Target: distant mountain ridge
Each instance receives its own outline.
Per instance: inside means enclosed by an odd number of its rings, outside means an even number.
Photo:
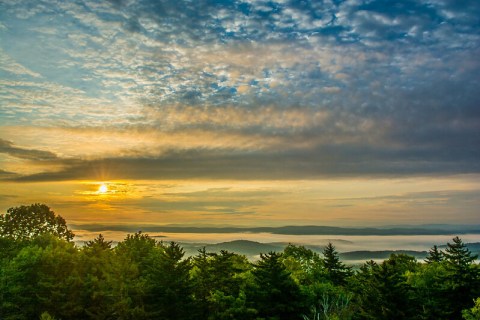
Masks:
[[[100,232],[101,231],[115,231],[134,232],[138,231],[149,232],[182,233],[266,233],[288,235],[388,235],[435,235],[466,234],[480,234],[480,225],[458,227],[454,225],[440,225],[438,228],[432,225],[404,227],[379,227],[375,228],[371,227],[359,228],[308,225],[304,226],[261,227],[203,227],[181,226],[176,225],[154,226],[150,225],[146,226],[138,225],[103,225],[93,224],[91,225],[74,225],[73,229],[77,228],[85,230]]]

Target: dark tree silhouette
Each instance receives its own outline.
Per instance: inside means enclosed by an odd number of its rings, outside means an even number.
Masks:
[[[434,245],[429,251],[427,256],[425,260],[427,264],[428,263],[438,263],[442,261],[443,259],[443,255],[442,251],[438,250],[438,249],[437,245]]]
[[[60,215],[56,215],[47,205],[38,203],[27,206],[23,206],[9,208],[6,214],[0,216],[0,236],[14,239],[15,240],[26,240],[34,238],[42,234],[49,233],[67,241],[71,241],[74,237],[73,232],[69,230],[64,219]]]

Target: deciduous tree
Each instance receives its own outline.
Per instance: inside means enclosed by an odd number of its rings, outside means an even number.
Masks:
[[[67,241],[71,241],[74,236],[73,232],[68,229],[66,222],[60,215],[56,215],[47,205],[38,203],[27,206],[23,206],[9,208],[6,214],[0,216],[0,236],[14,239],[15,240],[25,240],[32,239],[42,234],[49,233]]]

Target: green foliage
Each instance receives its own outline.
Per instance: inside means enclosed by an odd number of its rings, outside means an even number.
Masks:
[[[261,254],[261,258],[254,266],[252,272],[254,279],[254,285],[250,287],[248,292],[250,305],[257,310],[259,318],[272,319],[298,319],[304,310],[300,288],[291,277],[289,272],[281,260],[283,254],[271,252],[267,254]]]
[[[338,285],[346,285],[348,277],[352,275],[351,268],[346,266],[340,261],[338,253],[333,245],[329,242],[327,246],[324,248],[323,253],[324,256],[323,261],[323,265],[325,269],[328,278],[333,284]]]
[[[477,255],[473,255],[461,239],[458,236],[453,238],[453,243],[447,243],[447,247],[443,253],[444,258],[447,266],[450,270],[457,271],[463,271],[467,270],[473,261],[479,257]]]
[[[55,318],[51,316],[48,312],[43,312],[40,316],[40,320],[55,320]]]
[[[409,273],[407,277],[407,283],[413,288],[414,300],[418,302],[420,313],[419,315],[420,319],[430,319],[434,320],[449,319],[450,312],[448,308],[449,301],[445,295],[446,288],[445,281],[448,277],[447,271],[442,263],[427,263],[419,266],[415,273]]]
[[[57,215],[46,205],[37,203],[29,206],[12,207],[8,209],[6,214],[0,216],[0,236],[17,240],[25,240],[32,239],[42,234],[48,233],[71,242],[74,236],[73,232],[68,229],[66,222],[61,216]]]
[[[298,283],[304,286],[312,285],[321,279],[325,279],[327,276],[321,257],[315,252],[302,246],[300,246],[289,244],[284,250],[282,255],[283,263],[291,274],[293,279]]]
[[[68,319],[79,317],[82,312],[82,307],[78,296],[81,288],[81,280],[78,274],[78,252],[72,243],[48,235],[44,235],[34,240],[32,244],[21,249],[19,253],[2,268],[2,280],[0,284],[0,291],[2,295],[1,315],[6,319],[30,319],[37,318],[42,312],[46,311],[55,316]]]
[[[472,254],[459,237],[454,237],[452,243],[447,243],[447,247],[444,252],[444,266],[446,270],[446,276],[443,280],[445,284],[444,294],[446,298],[448,308],[451,312],[449,317],[453,318],[460,318],[462,310],[466,308],[470,305],[470,301],[480,295],[480,271],[478,265],[472,264],[478,256]]]
[[[148,281],[148,288],[149,302],[147,309],[155,319],[176,319],[181,320],[190,318],[194,309],[193,292],[193,288],[190,276],[191,263],[189,258],[183,259],[184,255],[184,251],[176,242],[172,242],[167,245],[160,244],[150,259],[150,263],[147,277]]]
[[[408,274],[417,270],[418,264],[413,257],[402,254],[397,255],[392,254],[390,258],[381,263],[380,265],[372,261],[365,263],[361,268],[352,281],[352,289],[356,292],[355,302],[358,313],[362,319],[383,319],[387,320],[402,319],[415,319],[418,314],[417,302],[413,298],[413,289],[407,281]]]
[[[250,269],[250,265],[245,257],[240,255],[223,250],[218,253],[208,253],[204,248],[199,250],[198,255],[194,257],[193,262],[192,278],[194,285],[194,295],[197,302],[199,318],[208,319],[240,319],[242,314],[246,316],[253,312],[246,307],[246,297],[244,292],[245,282],[245,273]]]
[[[128,259],[133,263],[137,264],[139,268],[141,273],[146,273],[149,267],[150,263],[150,259],[152,255],[156,249],[156,241],[148,236],[149,235],[138,232],[132,235],[127,235],[127,237],[124,241],[119,243],[115,249],[116,253],[123,256]]]
[[[429,250],[426,260],[425,258],[426,263],[440,263],[443,259],[443,252],[437,249],[439,248],[435,245]]]
[[[33,233],[16,231],[15,236],[0,236],[0,319],[12,320],[43,319],[183,319],[217,320],[302,319],[386,319],[433,319],[437,320],[458,319],[480,319],[480,268],[475,262],[475,257],[457,236],[441,253],[435,245],[431,250],[426,263],[418,263],[414,257],[404,254],[393,254],[381,263],[367,262],[354,273],[341,262],[332,244],[325,248],[323,257],[302,246],[288,245],[282,253],[261,254],[260,260],[252,264],[243,256],[230,252],[209,253],[203,248],[194,258],[186,258],[183,248],[176,243],[161,244],[141,232],[130,235],[115,247],[101,235],[85,244],[84,248],[77,248],[69,239],[50,232]],[[17,224],[18,230],[31,230],[23,224]],[[33,226],[39,222],[33,219]]]
[[[480,320],[480,297],[474,300],[475,305],[470,309],[467,309],[462,311],[462,315],[463,319],[468,320]]]
[[[238,295],[228,295],[220,291],[215,291],[210,295],[209,300],[212,304],[214,306],[214,310],[210,313],[208,313],[206,318],[202,319],[212,319],[225,320],[229,319],[242,320],[248,320],[253,318],[257,311],[253,308],[249,308],[247,305],[247,299],[246,295],[244,291],[240,291]]]
[[[304,319],[336,319],[347,320],[352,319],[353,314],[353,310],[351,302],[353,297],[353,293],[347,291],[342,287],[337,287],[329,283],[322,285],[317,296],[317,302],[311,306],[309,315],[304,315]]]

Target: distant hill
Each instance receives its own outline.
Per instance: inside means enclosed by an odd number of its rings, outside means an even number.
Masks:
[[[220,252],[221,250],[225,250],[239,254],[247,256],[247,258],[252,259],[261,254],[259,253],[267,253],[271,251],[279,252],[283,250],[287,244],[283,243],[262,243],[253,241],[245,240],[233,240],[235,241],[224,242],[215,244],[195,243],[181,243],[187,255],[196,255],[199,249],[206,248],[207,252]]]
[[[225,250],[246,256],[249,260],[255,260],[259,258],[260,253],[267,253],[272,251],[281,252],[289,243],[285,242],[263,243],[247,240],[236,240],[212,244],[204,243],[179,243],[184,249],[187,256],[195,256],[199,249],[206,248],[207,252],[219,252]],[[423,260],[427,255],[428,251],[402,250],[383,250],[377,251],[361,250],[359,251],[340,252],[339,256],[341,260],[346,262],[353,261],[357,262],[362,261],[388,259],[391,254],[406,254],[414,257],[419,260]],[[480,241],[473,243],[466,243],[468,249],[474,254],[480,256]],[[325,246],[315,245],[295,244],[302,245],[311,250],[321,254]],[[76,241],[77,245],[84,246],[84,241]],[[437,247],[443,251],[447,246],[441,245]],[[114,247],[117,243],[116,241],[113,243]],[[349,240],[344,242],[350,243]],[[162,236],[157,236],[161,238]]]
[[[382,251],[356,251],[340,253],[339,255],[341,260],[346,260],[344,261],[353,260],[369,260],[384,259],[388,259],[391,254],[406,254],[414,257],[417,259],[424,259],[427,255],[427,251],[400,250],[384,250]]]
[[[151,233],[165,232],[172,233],[265,233],[291,235],[431,235],[472,234],[480,234],[480,225],[464,226],[460,227],[455,225],[434,225],[390,227],[366,228],[356,228],[325,226],[312,226],[314,225],[300,226],[266,227],[198,227],[171,225],[160,226],[156,225],[143,226],[139,225],[103,225],[93,224],[91,225],[73,225],[74,229],[77,228],[85,230],[100,232],[109,230],[113,231],[136,232],[140,230],[144,232]]]
[[[262,253],[266,253],[271,251],[282,252],[288,243],[279,242],[273,243],[263,243],[246,240],[236,240],[234,241],[224,242],[215,244],[187,243],[180,243],[185,250],[187,255],[192,256],[197,254],[199,249],[205,247],[208,252],[220,252],[221,250],[225,250],[243,255],[250,259],[256,259]],[[423,259],[427,256],[427,251],[399,250],[385,250],[381,251],[356,251],[339,253],[340,258],[345,261],[356,260],[387,259],[392,253],[399,254],[401,253],[411,255],[418,259]],[[306,245],[304,246],[317,253],[321,254],[323,250],[323,246]]]

